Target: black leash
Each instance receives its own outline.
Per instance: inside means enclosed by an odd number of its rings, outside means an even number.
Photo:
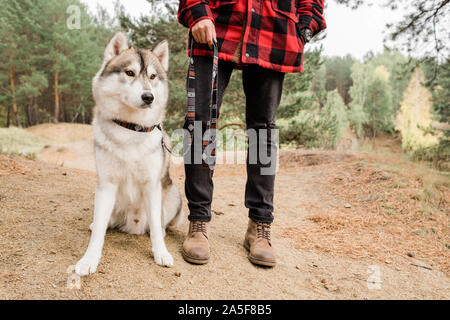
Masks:
[[[211,100],[209,110],[209,118],[207,123],[206,132],[210,133],[207,135],[203,135],[202,144],[202,164],[205,169],[214,170],[216,163],[216,137],[218,118],[217,91],[218,89],[218,65],[219,57],[217,44],[213,42],[213,60],[212,77]],[[187,117],[188,129],[190,134],[189,147],[191,147],[193,142],[196,112],[196,98],[195,94],[196,80],[196,75],[193,56],[193,48],[194,40],[192,36],[190,36],[190,61],[188,74],[187,89],[188,98],[187,109]],[[206,154],[205,150],[209,145],[210,155]]]
[[[169,147],[168,148],[164,141],[164,137],[163,137],[161,142],[162,144],[163,149],[164,149],[169,152],[169,154],[173,155],[172,149],[171,151]]]

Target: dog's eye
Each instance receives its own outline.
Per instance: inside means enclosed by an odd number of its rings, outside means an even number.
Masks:
[[[151,81],[152,80],[156,79],[157,75],[156,74],[152,74],[150,77]]]
[[[127,76],[132,77],[136,76],[134,75],[136,74],[132,71],[127,71],[125,72]]]

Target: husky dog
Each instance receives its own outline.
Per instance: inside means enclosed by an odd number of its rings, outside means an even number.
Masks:
[[[163,132],[160,125],[164,118],[169,93],[168,84],[169,49],[166,40],[161,43],[152,51],[129,47],[126,35],[120,32],[115,35],[106,48],[103,65],[93,81],[93,94],[96,104],[95,114],[93,123],[96,164],[98,179],[95,195],[95,209],[90,242],[86,252],[75,268],[76,273],[82,276],[95,273],[101,257],[105,234],[108,228],[115,228],[131,234],[144,234],[150,232],[154,260],[158,265],[172,267],[174,261],[164,242],[165,231],[168,226],[175,226],[182,222],[183,217],[180,193],[172,183],[169,174],[170,155],[166,151],[170,148],[167,135]]]

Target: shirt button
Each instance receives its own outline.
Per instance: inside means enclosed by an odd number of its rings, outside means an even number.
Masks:
[[[251,11],[254,13],[256,11],[253,7]]]
[[[245,54],[246,57],[250,57],[250,54],[248,53]]]

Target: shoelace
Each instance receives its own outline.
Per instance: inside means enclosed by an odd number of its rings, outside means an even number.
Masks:
[[[197,221],[199,222],[194,222],[192,227],[192,231],[195,232],[199,232],[206,233],[206,222]]]
[[[269,241],[269,242],[271,241],[270,236],[271,232],[271,228],[270,224],[258,223],[257,226],[257,237],[259,238],[263,238]]]

